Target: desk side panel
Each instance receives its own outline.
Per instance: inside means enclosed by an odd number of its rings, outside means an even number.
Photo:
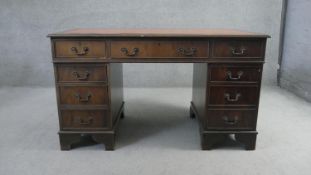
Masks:
[[[202,121],[205,116],[206,109],[207,85],[207,75],[208,67],[207,63],[194,63],[193,76],[193,85],[192,102],[198,115],[199,120]]]

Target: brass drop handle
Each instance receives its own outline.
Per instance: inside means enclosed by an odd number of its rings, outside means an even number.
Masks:
[[[232,55],[238,56],[242,56],[246,54],[246,50],[248,49],[246,49],[242,47],[242,48],[239,49],[239,50],[235,48],[233,48],[231,49]]]
[[[234,125],[238,123],[239,119],[238,115],[237,117],[236,115],[233,119],[229,119],[229,117],[225,116],[224,115],[223,119],[226,124],[230,125]]]
[[[126,48],[121,48],[121,52],[122,52],[127,56],[136,56],[138,54],[139,50],[139,48],[133,48],[133,49],[130,53],[129,50]]]
[[[88,125],[92,124],[93,120],[93,117],[89,117],[85,119],[84,120],[81,116],[79,122],[80,125]]]
[[[74,71],[73,73],[72,71],[73,77],[74,75],[76,79],[81,80],[87,80],[89,76],[89,72],[88,71],[84,71],[86,72],[82,75],[81,75],[76,71]]]
[[[236,94],[234,98],[231,98],[231,95],[229,93],[225,93],[224,96],[227,101],[232,102],[237,102],[241,96],[241,94],[239,93]]]
[[[81,56],[87,55],[87,54],[89,50],[89,48],[88,47],[84,47],[81,49],[82,48],[78,49],[77,47],[73,47],[72,46],[71,51],[75,53],[76,55]]]
[[[232,72],[231,71],[227,71],[226,73],[229,79],[232,80],[240,80],[242,76],[244,73],[245,72],[241,71],[237,72],[237,77],[233,77],[232,74]]]
[[[90,100],[91,96],[91,95],[92,94],[88,93],[83,97],[78,93],[76,93],[75,96],[79,101],[80,102],[88,102]]]
[[[184,49],[186,48],[179,48],[178,47],[177,52],[185,56],[194,56],[197,50],[196,48]]]

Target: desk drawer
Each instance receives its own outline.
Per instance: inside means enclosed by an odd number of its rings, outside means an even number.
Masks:
[[[105,64],[60,64],[56,66],[57,68],[57,81],[60,82],[106,82],[107,80],[107,65]]]
[[[257,111],[255,110],[208,110],[207,112],[207,116],[206,129],[213,129],[218,130],[216,129],[223,130],[254,130],[256,125],[257,115]]]
[[[224,40],[218,39],[220,40],[214,40],[212,50],[212,57],[215,58],[263,58],[264,56],[264,45],[262,41],[263,40]]]
[[[55,40],[54,43],[54,56],[57,58],[96,58],[105,57],[106,50],[106,46],[105,41],[87,40]]]
[[[111,41],[111,57],[114,58],[132,58],[130,57],[137,58],[162,58],[166,57],[170,58],[193,57],[208,57],[209,45],[209,41]]]
[[[86,86],[77,85],[73,86],[59,86],[59,90],[60,102],[61,105],[104,105],[108,104],[108,90],[107,86]]]
[[[210,86],[209,89],[209,105],[212,106],[256,106],[258,102],[259,95],[257,94],[259,93],[258,86]]]
[[[216,82],[259,82],[261,79],[262,67],[261,63],[260,65],[249,65],[231,64],[217,64],[209,66],[209,81]]]
[[[106,110],[62,110],[61,113],[61,128],[64,130],[83,130],[102,129],[109,128],[110,124],[110,121],[108,115],[108,111]]]

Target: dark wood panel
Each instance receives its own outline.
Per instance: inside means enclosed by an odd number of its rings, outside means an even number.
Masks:
[[[57,67],[57,81],[60,82],[80,82],[78,83],[85,82],[107,82],[107,65],[105,64],[58,64]]]
[[[183,40],[174,41],[162,40],[121,40],[119,41],[111,41],[111,57],[114,58],[159,58],[163,57],[172,58],[178,58],[182,57],[185,58],[190,57],[188,58],[197,57],[203,57],[207,58],[209,49],[209,41]]]
[[[264,56],[265,49],[264,48],[264,43],[262,39],[216,39],[214,40],[213,41],[212,48],[211,53],[212,51],[212,57],[215,58],[263,58]]]
[[[209,106],[256,106],[258,102],[258,95],[259,87],[255,85],[253,86],[235,86],[231,85],[223,86],[215,86],[213,85],[209,87]]]
[[[105,57],[106,51],[106,45],[104,40],[55,40],[54,43],[54,56],[57,58],[94,58]]]
[[[67,130],[99,130],[106,129],[112,126],[111,125],[111,124],[107,110],[62,110],[61,113],[61,117],[62,129]]]
[[[60,102],[61,105],[107,105],[108,103],[109,96],[108,95],[108,90],[107,86],[95,86],[87,85],[83,86],[79,85],[74,85],[76,86],[59,86]]]
[[[110,105],[112,121],[114,122],[116,121],[121,107],[122,107],[123,103],[123,67],[122,63],[111,63],[109,66],[109,75],[110,95]]]
[[[224,110],[226,109],[218,110],[211,110],[211,109],[207,111],[205,128],[207,129],[226,130],[255,130],[256,126],[257,115],[257,111],[255,110]]]
[[[241,82],[245,83],[258,82],[261,80],[262,68],[262,64],[249,65],[241,64],[211,64],[209,67],[209,81],[216,82]]]

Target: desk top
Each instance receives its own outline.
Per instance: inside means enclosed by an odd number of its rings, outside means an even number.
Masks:
[[[50,37],[250,37],[265,38],[269,38],[270,36],[265,34],[249,32],[239,31],[241,30],[223,29],[93,29],[73,29],[62,32],[55,33],[47,35]]]

